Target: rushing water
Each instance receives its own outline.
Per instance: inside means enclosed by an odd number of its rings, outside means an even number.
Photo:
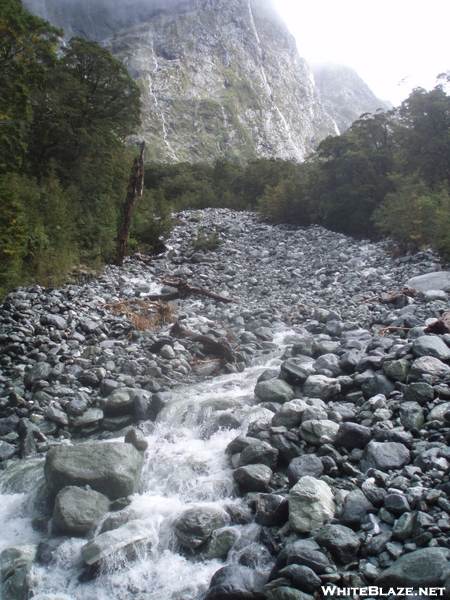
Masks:
[[[280,363],[279,353],[283,348],[283,339],[293,331],[283,330],[276,335],[273,352],[240,374],[222,376],[191,386],[181,387],[175,391],[171,401],[160,414],[156,423],[145,423],[144,430],[149,446],[146,452],[139,493],[135,495],[129,509],[135,518],[145,520],[152,532],[152,539],[148,549],[139,553],[136,560],[128,561],[120,557],[105,566],[97,577],[89,582],[79,580],[84,568],[79,549],[86,543],[86,539],[66,537],[56,552],[55,560],[48,566],[34,565],[32,573],[34,598],[44,600],[103,600],[135,598],[139,600],[192,600],[202,598],[208,588],[212,576],[224,563],[219,560],[200,560],[184,556],[172,532],[172,520],[187,506],[212,503],[222,506],[234,503],[244,508],[244,502],[236,496],[230,463],[225,453],[226,445],[240,433],[244,433],[253,421],[271,421],[272,413],[256,404],[253,392],[257,378],[264,369]],[[13,461],[0,475],[0,520],[2,527],[0,550],[12,545],[35,544],[46,537],[35,532],[31,524],[37,506],[46,497],[43,473],[44,458],[34,458],[23,461]],[[247,525],[235,525],[236,541],[227,558],[227,562],[237,560],[243,548],[257,539],[260,527],[252,523]],[[230,411],[242,424],[240,429],[225,430],[218,427],[217,416]]]

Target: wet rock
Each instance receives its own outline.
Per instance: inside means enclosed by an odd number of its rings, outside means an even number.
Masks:
[[[212,505],[206,506],[195,506],[186,510],[176,518],[173,524],[173,529],[175,534],[183,546],[191,549],[195,549],[204,543],[211,535],[214,530],[222,528],[229,523],[230,519],[228,513],[220,508]]]
[[[96,425],[104,419],[104,414],[102,410],[98,408],[89,408],[88,410],[79,416],[75,417],[71,421],[72,426],[76,429],[80,429],[86,427]]]
[[[279,379],[262,381],[255,386],[255,395],[259,398],[261,402],[277,402],[281,403],[288,402],[296,396],[291,386],[284,381]]]
[[[17,452],[17,448],[11,444],[8,443],[4,441],[0,441],[0,462],[7,460],[13,457],[16,452]]]
[[[290,490],[289,497],[289,522],[293,530],[300,533],[308,532],[322,525],[334,517],[335,509],[335,504],[333,494],[329,486],[324,482],[309,476],[305,476]]]
[[[35,556],[36,551],[36,547],[31,545],[15,546],[9,547],[2,551],[0,556],[1,564],[2,586],[2,600],[28,600],[32,583],[30,577],[31,566]]]
[[[256,510],[255,515],[255,522],[264,526],[271,527],[281,525],[287,521],[289,516],[288,499],[282,496],[275,494],[258,494],[255,505]]]
[[[379,394],[381,394],[387,397],[395,388],[394,382],[387,377],[381,373],[377,373],[362,385],[362,390],[365,398],[369,399]]]
[[[404,555],[397,560],[391,567],[381,573],[380,577],[374,582],[381,587],[402,586],[411,587],[415,589],[420,587],[435,586],[440,586],[448,576],[448,560],[450,556],[450,550],[442,548],[424,548]]]
[[[154,530],[151,524],[140,520],[134,520],[114,530],[100,534],[81,548],[81,555],[86,565],[93,567],[97,567],[104,561],[110,559],[120,553],[120,557],[129,560],[135,559],[139,551],[149,547],[154,543]]]
[[[67,320],[62,317],[58,315],[49,313],[50,314],[42,315],[41,320],[41,324],[45,326],[49,326],[53,327],[58,330],[63,330],[67,329],[68,325]]]
[[[69,486],[62,489],[56,497],[53,515],[53,529],[61,534],[80,536],[84,536],[93,529],[104,515],[109,511],[110,503],[108,499],[102,494],[90,489],[86,489],[72,486]]]
[[[371,468],[378,469],[385,472],[401,468],[410,462],[410,452],[403,444],[394,442],[379,442],[371,441],[366,447],[360,463],[360,467],[363,472],[367,472]]]
[[[202,560],[225,559],[227,556],[229,551],[237,540],[239,536],[238,532],[234,528],[226,527],[219,530],[213,531],[210,538],[209,538],[201,549],[201,555]]]
[[[138,451],[130,444],[115,443],[98,443],[93,442],[74,446],[59,446],[48,451],[46,458],[44,471],[47,483],[52,492],[56,494],[66,486],[77,486],[81,487],[88,485],[94,490],[103,494],[112,500],[132,494],[138,491],[139,482],[142,465],[142,458]]]
[[[242,492],[266,492],[273,474],[273,472],[267,465],[259,464],[253,464],[236,469],[233,473],[233,478],[239,485]]]
[[[50,420],[55,422],[60,425],[65,426],[69,425],[69,419],[67,415],[63,410],[59,409],[54,406],[47,406],[44,413],[46,417]]]
[[[387,494],[384,500],[384,504],[386,509],[395,515],[400,515],[406,512],[412,510],[405,496],[401,494]]]
[[[408,360],[403,358],[398,360],[391,360],[383,362],[382,367],[384,374],[394,381],[406,382],[411,366],[411,362]]]
[[[259,440],[243,449],[240,455],[239,466],[244,466],[254,464],[261,464],[266,465],[273,469],[277,465],[279,451],[266,442]]]
[[[136,395],[142,395],[141,390],[130,388],[119,388],[112,391],[107,397],[100,400],[100,406],[106,416],[114,416],[134,413],[134,404]]]
[[[264,586],[266,582],[266,578],[256,571],[247,567],[240,565],[228,565],[218,570],[213,576],[211,580],[209,589],[204,600],[264,600],[266,597],[264,593]]]
[[[360,539],[351,529],[342,525],[326,525],[320,529],[314,540],[321,546],[326,547],[338,561],[345,564],[351,561],[356,555],[360,547]]]
[[[138,451],[143,452],[148,448],[148,443],[144,435],[141,430],[135,428],[131,428],[127,433],[123,442],[132,444]]]
[[[281,569],[279,575],[288,579],[295,588],[307,593],[313,593],[322,585],[322,581],[313,570],[306,566],[296,564],[292,564]]]

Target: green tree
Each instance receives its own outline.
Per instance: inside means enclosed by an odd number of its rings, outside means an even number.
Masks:
[[[0,0],[0,173],[18,169],[21,166],[26,149],[25,136],[26,130],[25,125],[31,122],[33,115],[31,99],[34,89],[45,80],[48,68],[56,62],[55,48],[58,36],[63,33],[43,20],[22,9],[22,0]]]

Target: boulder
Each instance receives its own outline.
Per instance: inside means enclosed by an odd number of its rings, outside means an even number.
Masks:
[[[221,528],[228,524],[230,520],[228,513],[219,507],[212,505],[206,505],[204,506],[196,506],[187,509],[176,518],[173,524],[173,529],[175,534],[183,546],[191,549],[195,549],[204,543],[211,535],[214,530]]]
[[[293,388],[286,382],[280,379],[274,379],[257,383],[255,389],[255,394],[261,402],[274,402],[283,403],[288,402],[294,398],[295,394]]]
[[[417,381],[424,375],[429,375],[435,380],[450,376],[450,367],[437,358],[430,356],[424,356],[417,359],[413,363],[409,375],[410,381]]]
[[[321,445],[325,443],[334,443],[336,435],[339,429],[339,425],[336,422],[325,419],[326,420],[311,420],[303,422],[299,429],[299,433],[302,439],[313,445]]]
[[[335,504],[333,494],[330,487],[323,481],[314,478],[310,476],[305,476],[299,480],[297,484],[290,490],[289,497],[289,521],[292,529],[297,532],[301,533],[308,532],[322,525],[333,518],[335,513]]]
[[[360,462],[360,469],[364,472],[371,468],[374,468],[384,472],[391,470],[400,469],[410,462],[410,452],[402,443],[394,442],[377,442],[371,441],[366,447]]]
[[[404,284],[408,287],[424,293],[433,290],[437,290],[450,291],[450,271],[439,271],[429,273],[411,278]]]
[[[288,499],[277,494],[264,494],[262,493],[257,495],[256,502],[255,520],[258,524],[269,527],[282,525],[287,521],[289,516],[288,505]]]
[[[120,552],[121,556],[129,560],[136,558],[138,550],[151,546],[154,540],[154,524],[141,520],[134,520],[116,529],[101,534],[86,544],[81,549],[81,555],[85,563],[91,567],[97,567],[104,561],[110,559]]]
[[[314,538],[317,543],[329,550],[334,557],[343,564],[350,562],[356,555],[360,546],[360,539],[351,529],[342,525],[325,525]]]
[[[431,356],[443,361],[446,361],[450,359],[450,349],[440,337],[432,335],[425,335],[416,339],[413,346],[413,355],[416,357]]]
[[[30,576],[31,567],[36,553],[36,547],[31,545],[9,547],[2,551],[0,557],[1,565],[2,587],[2,592],[1,596],[2,600],[28,600],[31,585]]]
[[[290,487],[294,486],[302,477],[309,476],[316,478],[319,478],[322,474],[324,470],[323,464],[319,457],[315,454],[305,454],[293,459],[289,464],[287,471]]]
[[[267,597],[264,593],[264,586],[267,580],[264,576],[249,567],[233,564],[221,568],[214,574],[211,580],[209,589],[204,600],[263,600]]]
[[[420,430],[424,422],[424,413],[422,407],[416,402],[412,402],[408,401],[402,403],[400,407],[400,417],[402,424],[405,429],[409,430],[414,428]]]
[[[330,399],[341,391],[341,385],[336,379],[321,375],[310,375],[306,380],[303,389],[303,394],[308,397],[313,398],[319,398],[325,400]]]
[[[102,494],[90,489],[86,489],[73,486],[69,486],[62,489],[56,497],[53,515],[53,528],[57,533],[78,536],[83,536],[93,529],[104,515],[109,511],[110,503],[108,499]]]
[[[393,565],[381,573],[380,577],[375,581],[375,585],[386,588],[399,586],[410,587],[416,589],[429,586],[433,587],[442,585],[449,575],[449,566],[450,550],[444,548],[428,547],[404,555],[395,561]]]
[[[24,382],[26,389],[31,389],[33,384],[37,381],[44,380],[48,380],[49,377],[52,370],[52,366],[46,362],[39,362],[34,365],[25,375]]]
[[[300,425],[303,413],[308,408],[308,404],[303,399],[295,399],[283,404],[275,414],[272,419],[272,425],[275,427],[283,426],[288,428],[288,429],[296,427]]]
[[[66,486],[74,486],[83,487],[87,484],[94,490],[103,494],[112,500],[130,495],[138,491],[140,475],[142,467],[142,456],[131,444],[91,442],[74,446],[60,446],[49,450],[46,457],[44,470],[47,483],[51,491],[56,494]]]
[[[263,464],[268,466],[273,469],[277,465],[279,451],[268,443],[263,441],[259,440],[243,449],[240,455],[239,462],[239,466],[244,466],[252,464]]]
[[[240,490],[245,493],[248,492],[265,492],[267,489],[273,474],[272,470],[267,465],[261,464],[252,464],[250,465],[244,466],[237,469],[233,472],[233,478],[239,485]]]
[[[110,393],[107,397],[100,399],[100,406],[105,414],[108,416],[113,416],[129,414],[134,414],[134,406],[136,395],[142,396],[142,389],[126,388],[117,388]]]
[[[334,444],[337,448],[342,447],[352,451],[355,448],[364,449],[370,441],[372,437],[371,429],[357,423],[347,422],[340,425],[334,440]]]
[[[359,529],[362,521],[366,514],[374,510],[374,506],[373,505],[361,490],[357,489],[348,494],[345,499],[343,509],[339,518],[339,522],[343,525],[357,529]]]

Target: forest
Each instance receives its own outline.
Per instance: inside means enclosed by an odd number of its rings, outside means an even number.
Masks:
[[[139,131],[141,109],[140,90],[123,65],[98,43],[75,37],[62,44],[63,32],[23,9],[20,0],[0,0],[0,297],[19,284],[57,285],[63,282],[74,265],[81,264],[97,267],[116,260],[116,240],[131,166],[139,148],[129,139]],[[450,73],[441,74],[433,91],[416,88],[400,106],[387,113],[363,114],[343,135],[326,138],[303,164],[264,157],[241,165],[220,159],[213,164],[187,163],[177,164],[147,163],[145,169],[145,190],[135,207],[127,251],[154,251],[172,227],[172,213],[182,210],[219,207],[260,212],[268,221],[303,226],[316,224],[357,237],[377,239],[389,235],[404,252],[432,244],[444,255],[450,256],[450,98],[446,91]]]

